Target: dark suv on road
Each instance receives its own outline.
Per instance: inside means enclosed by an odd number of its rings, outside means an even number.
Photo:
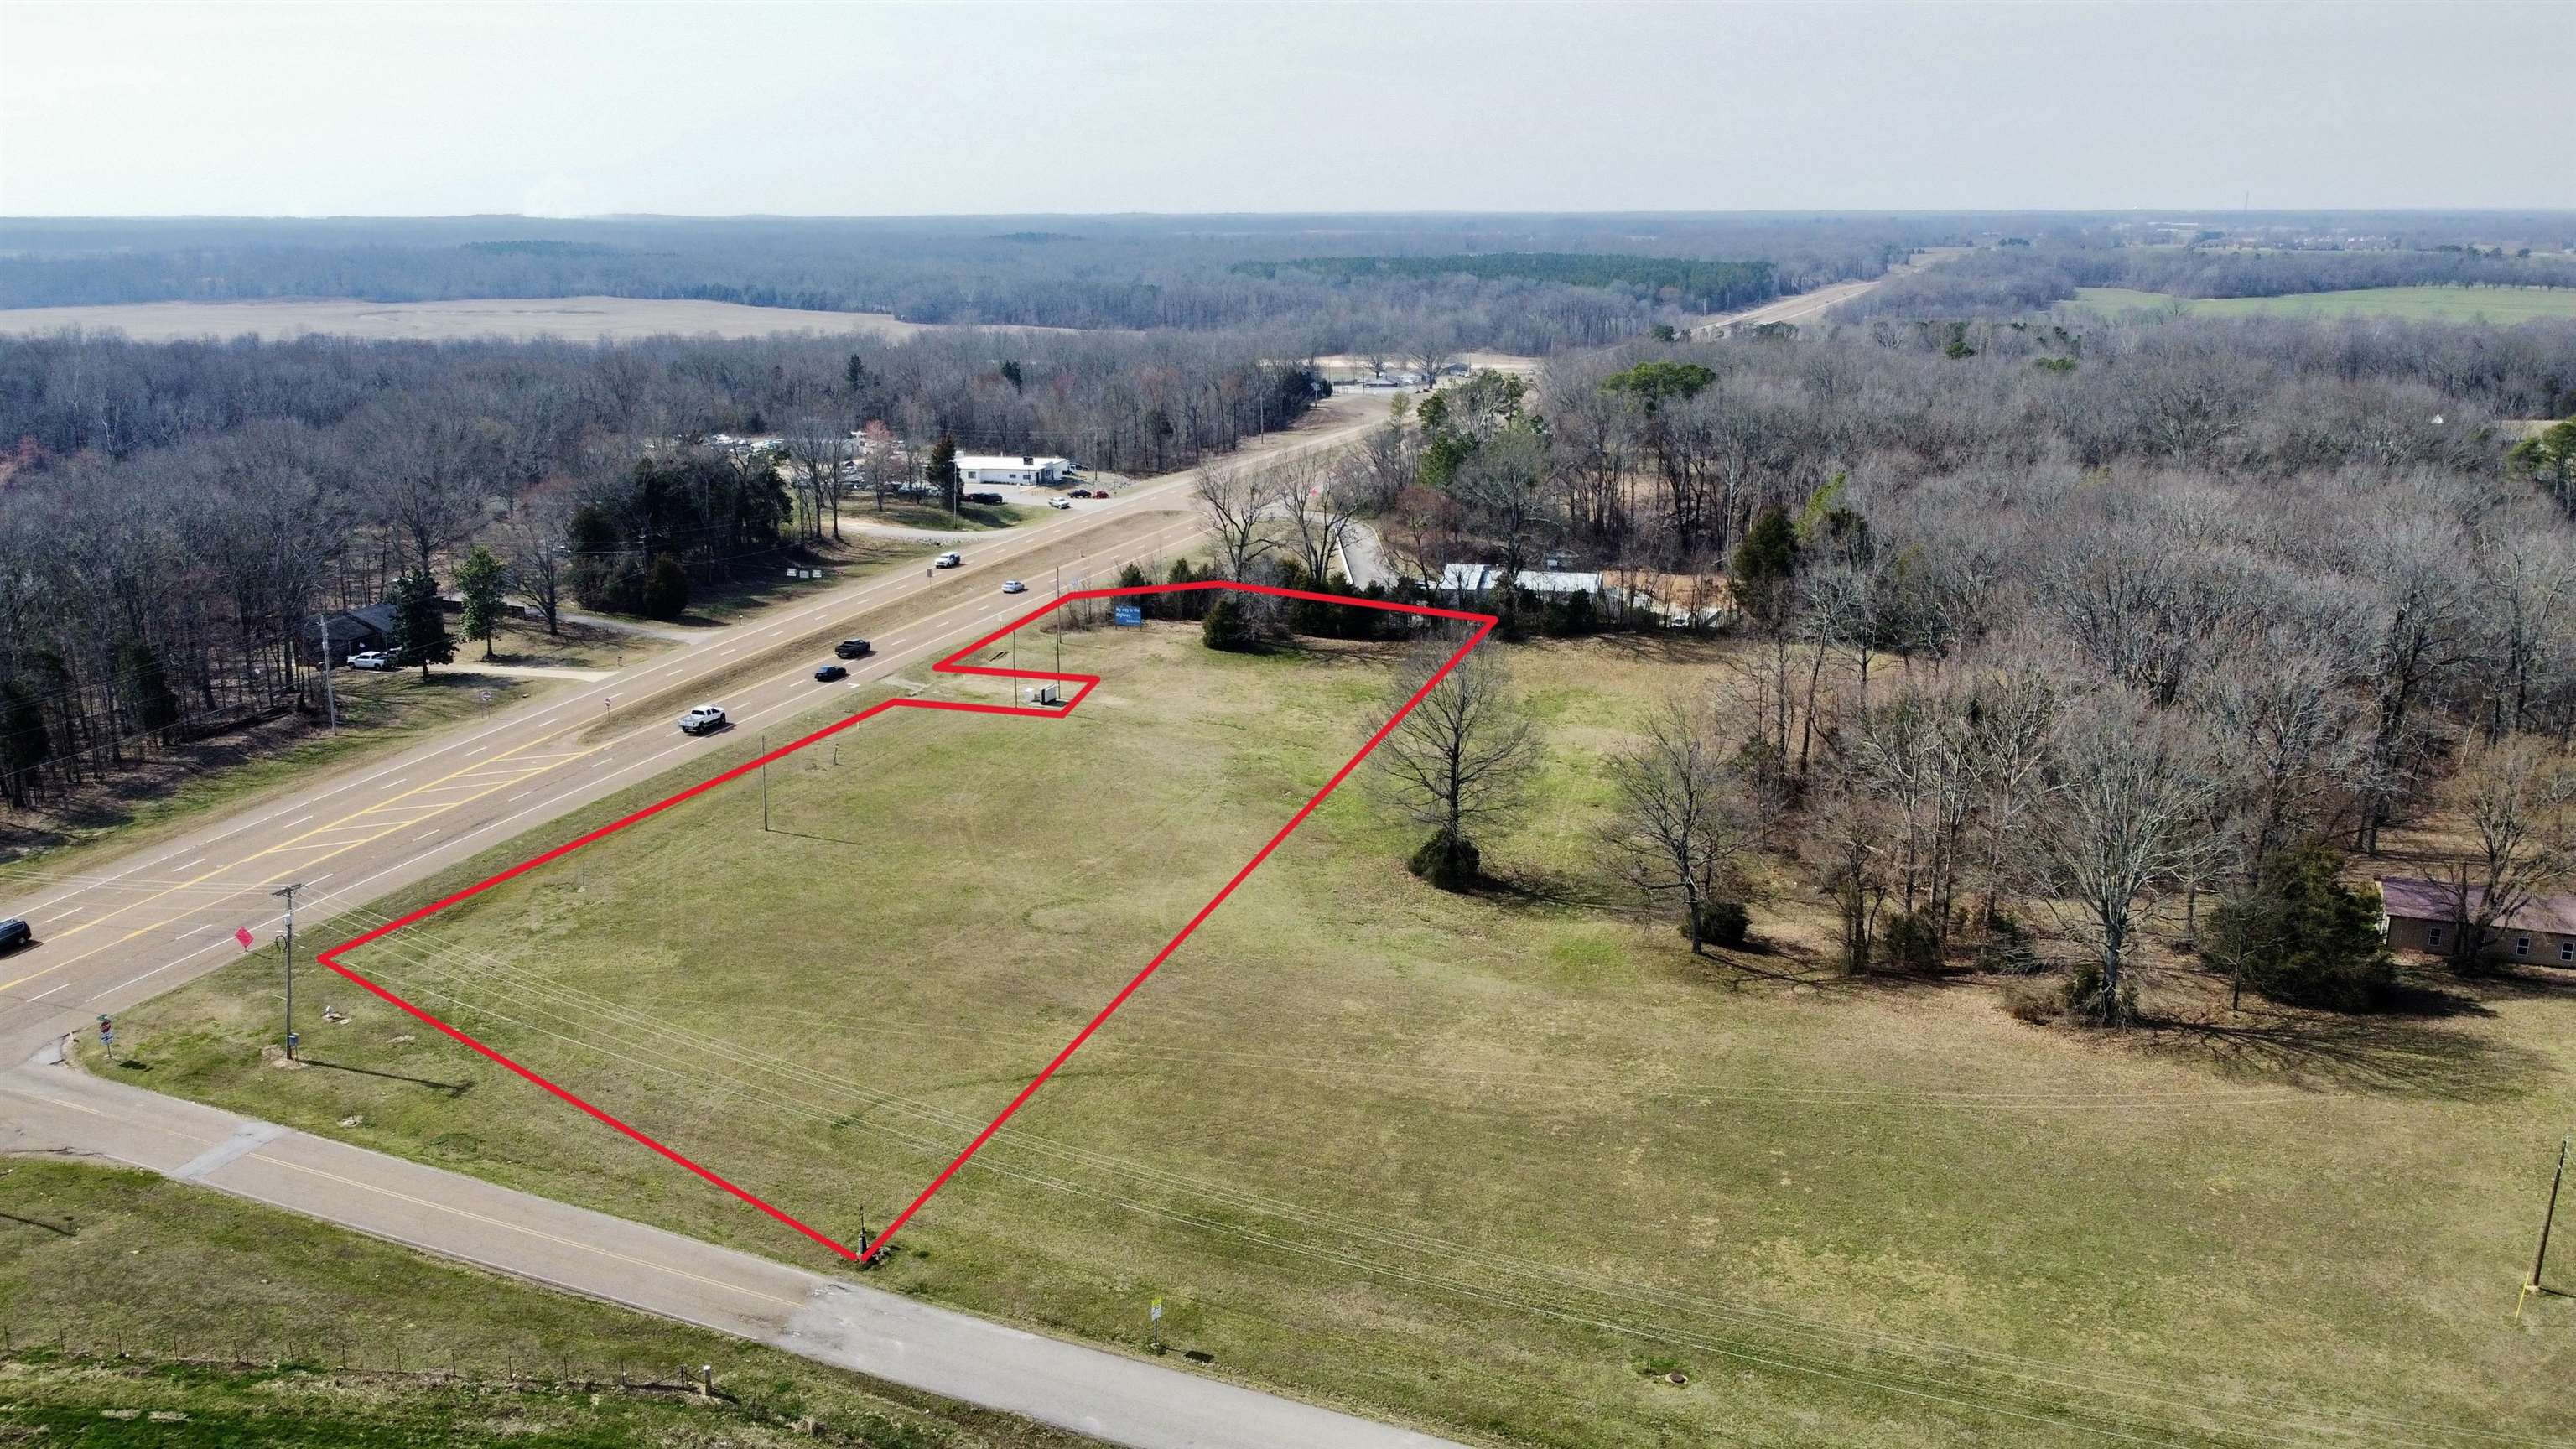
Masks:
[[[836,656],[843,659],[853,659],[863,657],[872,652],[872,646],[869,640],[855,638],[842,640],[835,648]]]
[[[31,926],[23,919],[13,918],[0,921],[0,952],[10,951],[35,944]]]

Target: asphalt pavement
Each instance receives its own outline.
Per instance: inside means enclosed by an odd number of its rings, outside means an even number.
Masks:
[[[1043,602],[1060,566],[1066,590],[1109,585],[1126,562],[1151,563],[1195,545],[1202,535],[1186,472],[1129,486],[1107,504],[1083,504],[968,543],[964,569],[876,574],[722,629],[678,634],[678,651],[361,764],[327,770],[119,858],[49,871],[40,860],[0,881],[0,914],[29,917],[39,942],[0,960],[0,1060],[18,1064],[0,1071],[0,1151],[87,1154],[136,1165],[532,1281],[714,1328],[918,1388],[1131,1445],[1222,1449],[1291,1446],[1415,1449],[1444,1442],[1152,1362],[1062,1342],[809,1271],[83,1073],[62,1059],[65,1037],[238,956],[241,929],[263,948],[284,923],[277,887],[298,882],[297,915],[311,921],[372,900],[489,846],[761,728],[935,658]],[[1380,423],[1375,411],[1328,409],[1317,424],[1257,442],[1249,456],[1337,445]],[[868,636],[876,648],[841,683],[817,684],[810,673],[841,635]],[[734,735],[680,736],[672,717],[704,698],[728,707]],[[1029,579],[1030,593],[1002,595],[1008,577]]]

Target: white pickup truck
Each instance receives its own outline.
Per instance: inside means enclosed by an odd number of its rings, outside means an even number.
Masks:
[[[701,735],[722,728],[727,722],[727,715],[722,707],[709,704],[693,707],[679,718],[678,727],[684,734]]]

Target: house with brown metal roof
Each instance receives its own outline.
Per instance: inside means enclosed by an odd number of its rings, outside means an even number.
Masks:
[[[2473,931],[2484,904],[2484,892],[2478,885],[2401,877],[2380,879],[2383,932],[2391,948],[2447,957],[2455,952],[2464,931]],[[2576,894],[2537,895],[2517,909],[2506,912],[2493,923],[2483,953],[2491,958],[2576,967]]]

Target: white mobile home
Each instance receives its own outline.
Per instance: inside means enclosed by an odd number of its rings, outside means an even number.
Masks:
[[[1066,480],[1076,469],[1067,458],[1026,455],[976,455],[960,454],[954,460],[962,483],[969,485],[1013,484],[1034,485],[1052,485]]]

